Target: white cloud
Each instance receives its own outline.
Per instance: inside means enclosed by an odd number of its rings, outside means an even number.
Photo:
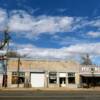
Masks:
[[[15,33],[20,36],[22,36],[28,38],[32,38],[44,33],[47,34],[51,34],[53,35],[57,33],[58,32],[72,32],[78,29],[81,29],[87,26],[87,27],[89,26],[96,27],[100,29],[100,18],[98,17],[97,19],[91,20],[89,22],[88,18],[78,17],[61,16],[49,16],[45,15],[39,16],[36,17],[32,15],[25,11],[21,10],[16,10],[10,11],[9,15],[11,16],[8,19],[8,14],[5,9],[0,9],[0,30],[3,30],[8,24],[9,30],[9,31]],[[98,30],[95,32],[91,31],[87,33],[89,35],[95,38],[98,37],[100,37],[100,33]]]
[[[8,25],[10,29],[10,31],[20,32],[21,31],[25,32],[29,32],[31,33],[27,35],[26,33],[25,36],[31,37],[35,35],[38,35],[42,33],[54,34],[58,32],[64,32],[69,31],[71,30],[74,19],[75,18],[69,17],[60,17],[44,16],[32,17],[32,16],[24,12],[23,13],[19,14],[21,13],[14,14],[10,17]]]
[[[58,32],[71,32],[77,29],[81,29],[86,26],[90,26],[100,28],[100,19],[96,20],[89,21],[86,19],[80,17],[76,17],[60,16],[49,16],[45,15],[41,16],[36,16],[38,17],[33,16],[26,12],[21,10],[17,10],[10,12],[10,16],[8,19],[8,15],[5,9],[0,9],[0,30],[2,30],[4,29],[6,24],[8,25],[10,31],[13,32],[18,35],[21,36],[29,38],[32,38],[41,34],[43,34],[42,33],[55,35],[54,39],[55,38],[56,39],[60,38],[55,34]],[[27,55],[28,57],[39,58],[50,58],[61,59],[65,59],[68,57],[73,56],[79,54],[83,54],[88,53],[92,55],[94,54],[99,55],[100,55],[100,43],[92,43],[84,44],[86,43],[82,44],[71,45],[68,47],[64,47],[59,49],[55,49],[51,48],[52,49],[46,48],[48,49],[40,48],[36,47],[30,44],[26,45],[28,44],[23,45],[19,44],[12,44],[14,43],[10,44],[13,46],[16,45],[17,51],[22,55]],[[100,37],[100,32],[98,31],[91,31],[87,33],[87,34],[93,37]],[[66,39],[67,41],[68,39],[67,37],[65,40],[61,39],[63,41],[60,43],[66,44]],[[74,38],[73,38],[73,42],[75,42],[79,43],[79,41]],[[69,38],[70,41],[72,38]]]
[[[100,32],[95,32],[91,31],[87,33],[89,35],[94,38],[99,37],[100,37]]]
[[[96,18],[98,19],[95,19],[89,22],[90,25],[96,27],[100,28],[100,18]]]
[[[35,46],[30,46],[30,47],[26,45],[24,46],[22,47],[24,48],[19,48],[17,51],[18,53],[22,55],[26,55],[28,57],[34,58],[47,59],[65,59],[67,55],[68,56],[72,54],[70,54],[65,52],[62,48],[60,49],[55,49],[51,48],[53,49],[50,49],[46,48],[48,49],[33,47]]]
[[[80,53],[88,53],[92,55],[93,53],[93,55],[97,54],[95,55],[100,55],[100,49],[99,51],[100,47],[100,43],[89,43],[85,44],[79,44],[73,45],[67,48],[68,52],[69,51]]]
[[[74,57],[73,58],[77,55],[82,55],[87,53],[91,55],[100,55],[100,43],[91,43],[87,44],[80,44],[72,45],[68,47],[63,47],[59,49],[49,48],[39,48],[33,45],[29,44],[22,45],[20,44],[12,44],[17,46],[17,52],[21,54],[22,55],[27,55],[27,57],[35,58],[39,58],[43,59],[41,58],[56,59],[65,59],[70,57]]]
[[[32,29],[33,22],[32,21],[32,16],[31,16],[27,13],[23,11],[20,11],[16,12],[18,11],[13,11],[11,14],[10,19],[9,17],[8,27],[9,25],[9,30],[15,32],[25,32],[33,30]]]
[[[0,10],[0,23],[4,22],[7,16],[5,10],[1,9]]]
[[[0,31],[2,31],[5,27],[5,26],[7,23],[8,18],[7,15],[6,10],[2,9],[0,9]]]
[[[7,14],[6,10],[1,9],[0,12],[0,30],[2,26],[5,27],[8,25],[9,29],[9,31],[17,34],[18,35],[23,36],[29,38],[31,38],[39,35],[43,33],[52,34],[56,34],[58,32],[65,32],[74,31],[72,30],[76,28],[75,27],[77,28],[76,22],[78,23],[80,18],[79,17],[77,18],[66,16],[49,16],[45,15],[39,16],[36,17],[32,15],[25,11],[21,10],[14,10],[9,13],[9,17],[10,16],[8,19],[7,15],[8,17],[8,12]]]
[[[45,16],[41,16],[39,17],[38,17],[34,20],[37,20],[33,23],[35,24],[33,27],[34,31],[33,29],[33,33],[38,33],[36,34],[43,33],[47,32],[51,34],[55,34],[57,32],[61,32],[70,31],[73,21],[73,18],[71,17],[57,17]]]

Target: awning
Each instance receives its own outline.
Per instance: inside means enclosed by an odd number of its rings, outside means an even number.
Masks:
[[[100,77],[100,74],[80,74],[81,76],[88,77]]]

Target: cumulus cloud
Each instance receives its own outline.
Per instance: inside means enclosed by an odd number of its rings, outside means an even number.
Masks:
[[[88,18],[78,17],[62,16],[51,16],[43,15],[35,17],[36,16],[32,15],[29,13],[23,10],[14,10],[9,12],[9,14],[7,12],[6,10],[2,9],[0,9],[0,30],[2,30],[7,26],[9,27],[9,31],[17,34],[17,35],[29,38],[32,38],[40,35],[41,34],[45,33],[46,34],[51,34],[53,35],[59,32],[72,32],[79,29],[83,29],[85,27],[89,26],[96,27],[100,29],[100,20],[99,18],[89,21]],[[93,35],[95,34],[91,35],[93,33],[90,32],[86,34],[89,34],[92,36],[97,37],[99,33],[98,30],[95,35]],[[9,15],[9,19],[8,16],[8,15]]]
[[[22,10],[15,10],[10,12],[9,14],[9,18],[8,19],[8,14],[5,9],[0,9],[0,30],[1,30],[6,27],[7,24],[9,28],[9,31],[24,37],[31,38],[32,38],[35,36],[37,36],[43,33],[47,34],[51,34],[54,35],[58,32],[73,32],[74,30],[81,29],[86,26],[90,26],[100,28],[100,22],[99,18],[96,20],[89,21],[86,19],[79,17],[60,16],[49,16],[45,15],[34,17],[36,16],[31,15],[27,12]],[[82,44],[72,45],[68,47],[64,47],[59,49],[50,49],[38,48],[32,45],[22,45],[17,47],[20,54],[24,55],[24,54],[29,56],[30,57],[41,57],[45,58],[46,57],[53,58],[57,58],[64,59],[68,56],[72,56],[73,54],[82,53],[99,54],[100,54],[100,43],[91,43],[89,44]],[[87,34],[93,37],[100,37],[100,32],[98,31],[95,32],[91,31],[87,33]],[[76,41],[77,43],[76,39],[74,39],[74,43]],[[54,38],[58,38],[57,36]],[[70,38],[69,40],[71,40]]]
[[[57,17],[47,16],[43,16],[33,17],[29,15],[24,13],[24,14],[21,15],[17,14],[12,15],[9,21],[8,25],[10,29],[10,31],[21,32],[19,31],[26,32],[30,32],[30,38],[33,34],[33,37],[35,34],[35,36],[40,34],[43,33],[54,34],[58,32],[63,32],[70,31],[72,27],[73,19],[72,17]],[[26,35],[27,37],[27,34]]]
[[[73,58],[77,55],[81,55],[85,54],[84,55],[88,53],[88,54],[93,55],[100,55],[100,43],[91,43],[87,44],[80,44],[72,45],[68,47],[63,47],[58,49],[50,48],[39,48],[33,45],[29,44],[22,45],[20,44],[12,44],[17,46],[17,52],[22,55],[26,55],[28,57],[35,58],[48,59],[46,58],[51,59],[65,59],[69,57],[73,57]]]
[[[77,29],[79,29],[87,25],[88,21],[85,19],[80,17],[76,17],[62,16],[51,16],[43,15],[35,17],[35,16],[30,14],[27,12],[23,10],[14,10],[9,12],[9,17],[8,19],[8,14],[5,9],[0,9],[0,28],[1,30],[2,26],[4,27],[8,26],[9,27],[9,31],[17,34],[18,35],[25,37],[30,38],[37,36],[43,33],[48,34],[56,34],[58,32],[71,32]]]
[[[33,21],[32,20],[32,16],[27,13],[24,11],[20,11],[22,10],[18,11],[15,11],[11,12],[8,24],[9,28],[10,31],[17,32],[25,32],[33,30],[32,29]]]
[[[100,37],[100,32],[95,32],[91,31],[87,33],[89,35],[94,38],[99,37]]]
[[[100,55],[100,49],[99,51],[100,47],[100,43],[89,43],[85,44],[80,44],[72,45],[66,49],[69,51],[70,51],[74,52],[72,51],[79,53],[87,53],[92,55],[96,55],[94,54],[99,55]],[[97,50],[97,48],[98,48],[98,49]]]
[[[65,52],[63,48],[59,49],[49,48],[50,49],[46,48],[39,48],[29,44],[27,45],[20,45],[20,47],[18,43],[17,51],[19,54],[23,56],[24,55],[26,55],[26,57],[34,58],[47,59],[65,59],[67,55],[68,56],[69,56],[72,54],[66,53],[66,50]]]
[[[100,28],[100,18],[97,18],[89,22],[89,25],[92,26]]]
[[[4,30],[5,27],[8,20],[8,16],[7,15],[6,10],[2,9],[0,9],[0,31]]]
[[[63,16],[59,17],[61,16],[49,16],[45,15],[39,16],[36,17],[32,15],[25,11],[21,10],[14,10],[9,13],[9,19],[8,16],[8,12],[7,14],[6,10],[0,9],[0,30],[2,26],[5,25],[4,27],[8,26],[10,32],[13,32],[18,34],[19,32],[19,35],[23,34],[24,32],[28,32],[26,33],[22,36],[26,36],[28,38],[34,36],[32,37],[39,35],[43,33],[54,34],[58,32],[66,32],[71,31],[74,21],[74,17]]]

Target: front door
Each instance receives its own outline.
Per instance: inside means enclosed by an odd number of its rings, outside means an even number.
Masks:
[[[66,78],[64,77],[60,77],[59,79],[60,87],[65,87],[66,85]]]
[[[68,75],[64,72],[60,72],[59,75],[59,81],[60,87],[65,87],[66,85],[66,75]]]

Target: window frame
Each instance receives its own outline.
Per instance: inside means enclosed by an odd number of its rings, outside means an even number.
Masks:
[[[19,84],[24,84],[25,83],[25,72],[19,72],[19,76],[17,71],[14,71],[12,72],[12,79],[11,79],[11,82],[12,84],[18,84],[18,80],[20,80],[19,82]],[[21,74],[23,74],[21,75]],[[15,78],[15,79],[14,78]],[[13,80],[14,79],[14,80]],[[21,79],[21,80],[20,79]]]
[[[75,76],[75,72],[68,72],[68,84],[76,84]],[[73,81],[73,82],[72,83],[72,81]]]
[[[57,72],[49,72],[49,84],[57,84]]]

